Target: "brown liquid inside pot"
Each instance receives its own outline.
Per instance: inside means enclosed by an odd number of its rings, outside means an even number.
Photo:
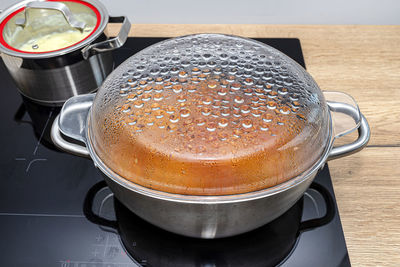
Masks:
[[[107,159],[107,165],[123,177],[137,184],[165,192],[194,195],[222,195],[249,192],[267,188],[281,183],[299,174],[318,159],[319,153],[314,152],[321,150],[319,136],[314,134],[317,127],[308,121],[303,114],[304,110],[297,100],[288,100],[288,89],[284,87],[278,89],[267,86],[263,88],[256,86],[250,77],[243,84],[232,82],[236,77],[210,73],[208,69],[201,71],[196,68],[190,73],[181,70],[177,78],[168,80],[158,78],[136,83],[131,79],[126,80],[127,87],[135,88],[132,92],[124,94],[124,87],[119,94],[125,95],[122,102],[107,113],[112,115],[103,120],[101,128],[105,131],[97,132],[100,142],[107,145],[107,150],[96,151],[100,156]],[[96,147],[104,147],[96,143]]]

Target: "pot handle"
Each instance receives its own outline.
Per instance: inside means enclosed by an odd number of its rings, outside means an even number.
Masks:
[[[83,31],[85,24],[84,22],[76,20],[74,16],[68,7],[68,6],[63,3],[59,2],[36,1],[35,1],[34,2],[30,2],[26,4],[24,15],[26,15],[22,18],[16,19],[15,24],[20,26],[25,27],[28,18],[27,11],[30,9],[47,9],[56,10],[60,12],[64,15],[64,17],[71,27],[77,28],[81,31]]]
[[[89,152],[86,146],[68,141],[63,135],[80,142],[86,144],[86,129],[87,117],[91,108],[95,94],[86,94],[84,95],[77,95],[67,100],[63,106],[59,115],[54,120],[51,130],[51,137],[54,144],[59,148],[70,153],[80,156],[89,157]]]
[[[95,224],[97,224],[104,227],[109,227],[113,229],[118,231],[118,225],[117,221],[104,218],[98,215],[93,212],[93,205],[96,194],[102,190],[102,189],[107,187],[107,185],[105,181],[104,180],[97,183],[90,188],[84,200],[83,211],[84,214],[87,219],[91,222]]]
[[[115,17],[111,16],[109,18],[109,23],[123,23],[117,36],[101,42],[89,45],[82,49],[82,54],[85,59],[89,58],[92,54],[104,52],[113,50],[118,48],[122,46],[126,41],[130,32],[131,24],[129,20],[126,16],[119,16]]]
[[[335,206],[334,201],[329,191],[323,186],[315,182],[314,182],[310,185],[310,189],[312,189],[318,192],[323,198],[325,202],[326,208],[326,212],[324,216],[319,218],[312,219],[301,222],[299,229],[300,232],[303,232],[311,230],[317,227],[320,227],[329,223],[332,221],[335,215]]]
[[[370,130],[369,125],[365,117],[361,113],[357,104],[351,96],[343,92],[325,91],[323,93],[327,101],[327,103],[332,119],[334,140],[352,132],[357,129],[358,131],[358,137],[354,142],[332,148],[328,156],[328,160],[334,159],[349,155],[359,151],[366,146],[370,138]]]

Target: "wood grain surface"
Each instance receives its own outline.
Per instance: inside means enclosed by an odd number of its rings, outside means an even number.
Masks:
[[[333,90],[347,92],[355,98],[370,124],[372,135],[368,147],[356,154],[329,162],[338,204],[352,265],[357,266],[400,266],[400,63],[400,26],[298,25],[132,25],[131,36],[152,37],[170,37],[188,34],[209,32],[232,34],[250,37],[284,37],[300,38],[308,70],[323,90]],[[113,25],[109,27],[111,35],[116,33],[119,25]],[[337,143],[347,142],[351,139],[347,137]]]

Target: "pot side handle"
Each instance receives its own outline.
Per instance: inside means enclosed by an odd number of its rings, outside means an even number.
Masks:
[[[65,102],[59,115],[54,120],[51,130],[51,137],[54,144],[59,148],[67,152],[80,156],[89,157],[89,152],[86,146],[86,129],[87,117],[91,108],[95,94],[86,94],[72,97]],[[67,140],[64,136],[83,143],[84,145]]]
[[[85,59],[89,58],[93,54],[109,51],[116,49],[122,46],[126,41],[130,32],[131,24],[129,20],[126,16],[120,16],[116,17],[110,16],[109,19],[109,23],[123,23],[118,34],[116,37],[100,42],[89,45],[82,49],[82,54]]]
[[[351,96],[343,92],[325,91],[323,93],[327,101],[327,103],[332,119],[334,140],[352,132],[358,129],[358,138],[351,143],[339,146],[333,147],[328,156],[328,160],[334,159],[349,155],[359,151],[366,146],[370,138],[370,130],[369,125],[365,117],[361,113],[357,104]]]

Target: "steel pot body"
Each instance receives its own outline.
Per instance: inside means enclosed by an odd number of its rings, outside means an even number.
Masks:
[[[315,169],[305,181],[289,189],[273,195],[237,202],[210,203],[194,202],[184,202],[168,201],[142,194],[120,184],[116,180],[104,175],[105,180],[113,192],[116,198],[126,205],[129,209],[143,219],[167,231],[186,236],[202,238],[208,239],[226,237],[232,236],[247,232],[267,224],[281,215],[296,203],[302,196],[312,182],[319,169]]]
[[[105,165],[94,151],[90,133],[90,113],[94,95],[85,95],[73,97],[66,102],[59,116],[53,124],[51,135],[55,145],[68,152],[83,156],[89,156],[93,159],[94,163],[104,174],[105,180],[118,199],[132,211],[145,220],[165,230],[186,236],[211,239],[231,236],[243,233],[257,228],[273,220],[283,214],[300,198],[310,185],[318,171],[322,168],[327,160],[351,154],[363,148],[368,142],[370,135],[368,123],[351,97],[342,93],[332,92],[324,92],[330,112],[329,124],[330,128],[330,141],[318,161],[300,175],[276,186],[258,191],[241,194],[217,196],[197,196],[173,194],[154,190],[133,183],[121,177]],[[359,136],[353,143],[333,148],[333,140],[358,128]],[[345,129],[339,126],[343,116],[356,122],[354,127]],[[85,146],[71,143],[65,140],[61,133],[69,137],[83,142]],[[340,98],[344,102],[337,102]]]
[[[69,98],[76,95],[94,92],[113,69],[114,65],[111,51],[118,48],[124,44],[127,38],[131,24],[126,17],[109,17],[106,9],[101,3],[93,0],[86,2],[93,6],[98,12],[99,25],[93,34],[75,45],[54,51],[36,53],[20,51],[7,44],[3,38],[0,48],[1,56],[8,70],[21,94],[30,99],[41,104],[53,106],[61,105]],[[4,10],[0,16],[0,23],[2,23],[2,31],[6,32],[5,23],[18,10],[25,9],[25,19],[29,21],[27,14],[28,7],[40,9],[59,9],[52,6],[56,2],[22,1]],[[117,37],[113,38],[108,38],[104,32],[105,28],[108,23],[122,23],[121,29]],[[15,24],[20,23],[17,18]]]

